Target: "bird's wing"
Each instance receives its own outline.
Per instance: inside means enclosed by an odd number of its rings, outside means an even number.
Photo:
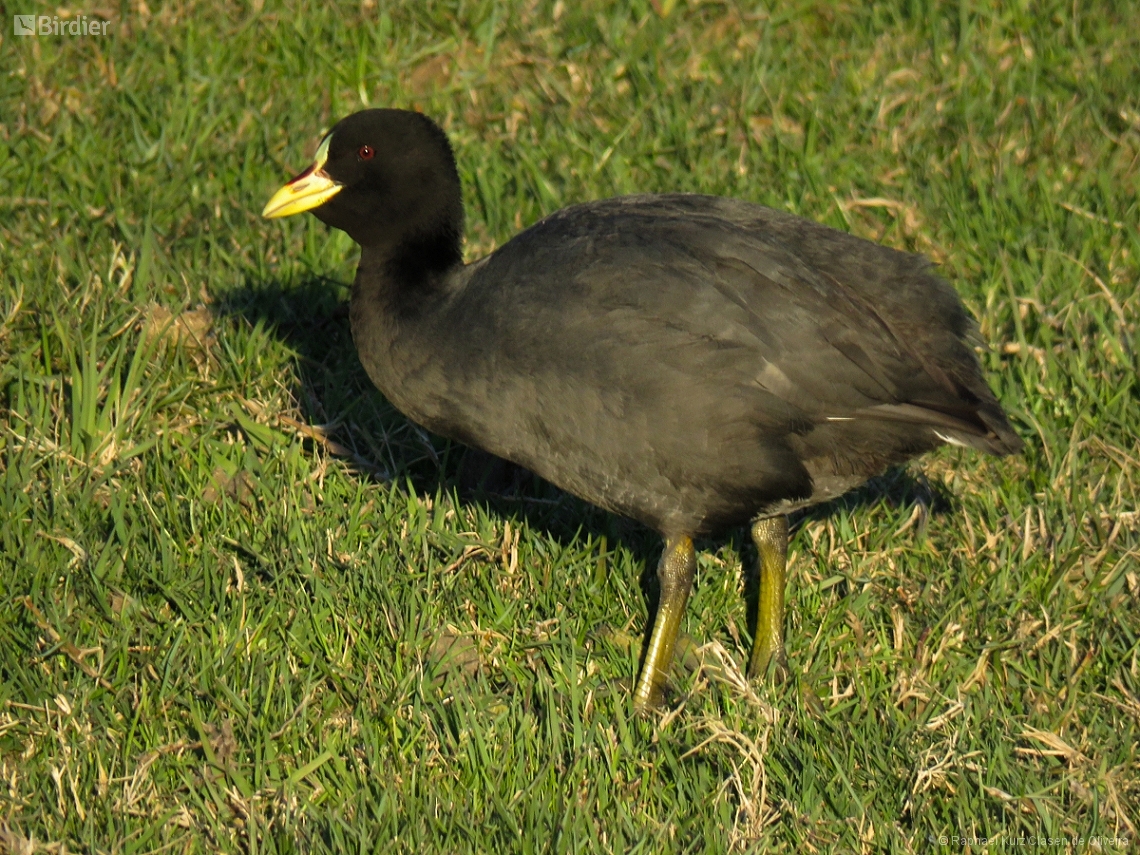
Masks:
[[[809,419],[867,419],[929,425],[943,438],[997,451],[1015,450],[1020,444],[984,380],[972,349],[977,329],[952,288],[933,273],[926,258],[896,251],[798,217],[754,205],[711,196],[627,197],[589,206],[588,217],[571,208],[564,215],[577,233],[578,247],[562,246],[577,262],[565,266],[579,271],[574,280],[579,292],[615,309],[613,328],[635,340],[639,335],[672,340],[672,348],[658,341],[658,352],[689,365],[706,363],[712,377],[752,384]],[[759,400],[760,414],[784,418],[788,414],[765,395]],[[555,233],[568,230],[555,218]]]

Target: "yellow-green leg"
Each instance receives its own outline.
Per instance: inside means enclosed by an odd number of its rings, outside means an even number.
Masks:
[[[695,553],[691,538],[686,536],[667,538],[665,549],[657,570],[660,589],[659,603],[648,648],[634,694],[634,707],[641,710],[659,705],[663,698],[663,687],[673,659],[682,616],[691,588],[695,570]]]
[[[751,533],[759,554],[760,585],[754,645],[748,668],[748,678],[766,675],[770,662],[775,661],[775,676],[778,680],[786,675],[783,631],[784,627],[784,604],[787,549],[787,517],[781,516],[757,520],[753,524]]]

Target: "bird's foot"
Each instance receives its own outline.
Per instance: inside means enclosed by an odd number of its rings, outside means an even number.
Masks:
[[[697,652],[699,647],[686,633],[679,633],[676,644],[675,654],[671,668],[671,676],[675,678],[680,673],[694,673],[702,667],[703,661]],[[643,639],[608,625],[600,625],[591,634],[594,638],[608,643],[629,656],[637,656],[643,644]],[[670,702],[675,696],[674,687],[671,680],[667,680],[643,698],[634,698],[634,707],[639,714],[652,714],[670,706]],[[637,686],[629,680],[624,678],[617,682],[632,693]]]
[[[754,650],[749,663],[747,675],[750,680],[760,679],[773,685],[780,685],[787,681],[790,675],[783,645],[773,647],[758,643]]]

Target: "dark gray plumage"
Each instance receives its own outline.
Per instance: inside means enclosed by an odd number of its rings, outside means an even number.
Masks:
[[[569,207],[529,228],[490,256],[405,296],[398,284],[376,288],[376,263],[366,248],[353,298],[353,333],[370,376],[400,410],[425,427],[516,462],[583,498],[668,534],[708,534],[769,514],[832,498],[883,470],[949,440],[999,454],[1015,450],[1019,444],[987,387],[967,340],[973,326],[950,287],[929,272],[927,261],[767,208],[714,197],[672,195],[627,197]]]

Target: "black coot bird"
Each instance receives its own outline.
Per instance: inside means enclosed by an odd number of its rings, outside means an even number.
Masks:
[[[589,502],[639,521],[661,533],[666,543],[658,569],[660,603],[634,697],[638,708],[659,703],[694,574],[693,538],[748,523],[760,557],[761,579],[756,638],[747,673],[754,677],[782,659],[787,512],[839,496],[887,468],[948,442],[1003,456],[1022,447],[983,376],[970,344],[977,328],[951,287],[931,272],[929,262],[792,215],[745,202],[701,195],[637,195],[575,205],[544,218],[487,257],[465,265],[461,259],[464,217],[459,177],[449,140],[437,124],[416,112],[373,108],[342,119],[321,142],[312,165],[271,197],[262,215],[278,218],[305,211],[348,233],[362,248],[350,306],[351,328],[361,361],[376,386],[408,417],[432,431],[513,461]]]

